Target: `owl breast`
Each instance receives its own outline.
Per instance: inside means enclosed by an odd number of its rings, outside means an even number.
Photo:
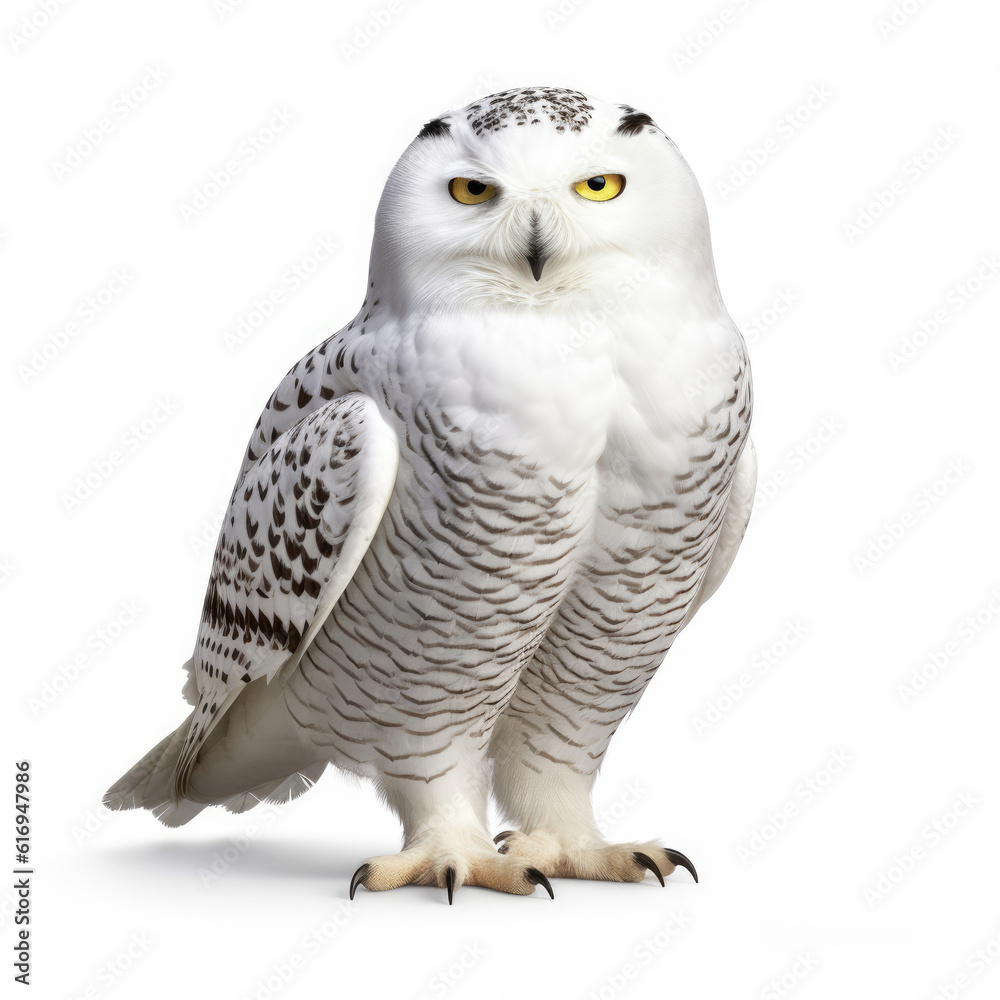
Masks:
[[[357,338],[353,353],[359,388],[381,402],[400,436],[401,462],[394,495],[367,556],[289,685],[290,695],[312,710],[299,713],[314,726],[313,738],[360,772],[389,753],[406,760],[406,774],[427,779],[444,757],[405,755],[400,748],[440,733],[441,754],[458,738],[483,741],[513,693],[523,666],[538,654],[557,671],[561,653],[629,657],[628,670],[643,670],[664,652],[704,572],[725,506],[726,483],[739,449],[734,417],[745,402],[736,368],[695,396],[683,392],[699,371],[688,346],[674,352],[686,362],[680,373],[669,364],[669,339],[646,324],[630,332],[596,323],[582,335],[579,321],[533,323],[530,316],[522,325],[459,317]],[[730,394],[717,405],[715,398],[727,380]]]

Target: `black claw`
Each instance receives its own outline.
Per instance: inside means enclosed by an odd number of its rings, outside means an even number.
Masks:
[[[663,848],[664,852],[670,862],[676,866],[682,867],[689,871],[696,883],[699,881],[696,870],[692,862],[682,853],[673,849]]]
[[[446,886],[448,894],[448,904],[452,906],[456,880],[456,870],[452,867],[448,867],[446,871]]]
[[[349,899],[353,900],[357,888],[367,875],[369,870],[369,863],[364,863],[357,869],[352,878],[350,886]]]
[[[525,875],[529,882],[535,885],[542,885],[548,893],[551,899],[554,899],[554,894],[550,883],[546,876],[535,868],[526,868]]]
[[[499,833],[493,838],[493,843],[499,843],[504,840],[505,840],[518,831],[512,830],[506,830]]]
[[[645,854],[640,852],[634,852],[634,857],[637,862],[655,875],[661,886],[665,886],[664,879],[659,869],[652,859]]]

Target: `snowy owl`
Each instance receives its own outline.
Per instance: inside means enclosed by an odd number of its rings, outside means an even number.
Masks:
[[[752,506],[757,467],[749,437],[751,382],[744,341],[720,299],[701,189],[674,143],[645,113],[569,90],[541,87],[504,91],[428,121],[388,177],[377,212],[366,297],[355,319],[300,360],[279,383],[252,432],[218,542],[184,695],[193,708],[187,719],[109,789],[104,802],[114,808],[146,807],[169,826],[185,823],[210,803],[242,812],[262,800],[287,800],[312,786],[329,763],[370,779],[403,824],[402,850],[363,861],[349,887],[383,891],[411,883],[454,889],[469,884],[525,895],[559,877],[635,882],[694,867],[682,853],[653,842],[608,843],[599,832],[591,804],[592,785],[615,730],[638,701],[678,633],[721,584],[739,547]],[[492,838],[487,818],[491,793],[510,828]]]

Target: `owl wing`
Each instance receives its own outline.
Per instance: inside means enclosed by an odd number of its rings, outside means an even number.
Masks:
[[[357,570],[377,530],[393,490],[399,459],[398,441],[371,398],[354,391],[317,408],[275,438],[269,447],[244,470],[230,502],[215,552],[194,654],[189,667],[198,698],[176,771],[175,795],[184,795],[199,749],[245,685],[262,676],[271,681],[283,668],[288,672],[298,663]]]

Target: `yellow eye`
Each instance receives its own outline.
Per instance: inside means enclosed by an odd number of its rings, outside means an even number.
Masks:
[[[449,181],[448,190],[452,197],[457,201],[463,204],[478,204],[492,199],[497,193],[496,186],[468,178],[457,177]]]
[[[615,198],[624,191],[626,180],[623,174],[606,174],[592,177],[579,182],[574,186],[574,190],[587,200],[596,201],[606,201]]]

